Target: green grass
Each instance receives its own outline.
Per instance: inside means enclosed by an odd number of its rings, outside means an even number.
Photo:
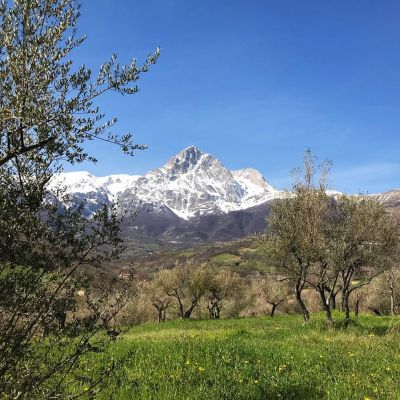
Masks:
[[[241,257],[240,257],[236,255],[226,253],[222,253],[211,257],[211,259],[210,260],[215,263],[219,265],[232,265],[236,263],[240,263],[242,261]]]
[[[102,398],[131,399],[250,399],[400,399],[400,319],[393,320],[389,318],[363,315],[348,329],[326,330],[322,315],[316,315],[308,325],[304,325],[298,316],[279,316],[272,318],[254,318],[213,321],[175,321],[162,324],[147,324],[129,329],[121,339],[117,340],[107,356],[117,358],[131,351],[134,353],[122,372]],[[87,362],[93,368],[103,360],[99,354]]]

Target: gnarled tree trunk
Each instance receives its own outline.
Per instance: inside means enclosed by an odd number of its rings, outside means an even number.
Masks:
[[[302,288],[297,285],[296,284],[295,292],[296,300],[302,314],[304,321],[304,322],[308,322],[308,321],[310,318],[309,313],[305,304],[301,296]]]

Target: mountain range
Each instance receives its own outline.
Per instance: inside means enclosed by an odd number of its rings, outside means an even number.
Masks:
[[[213,214],[223,214],[233,211],[246,209],[266,202],[282,195],[282,193],[273,188],[257,170],[250,168],[232,171],[224,167],[221,162],[211,155],[202,152],[197,148],[192,146],[183,150],[167,162],[163,167],[155,169],[143,176],[122,174],[102,177],[96,177],[86,172],[77,172],[61,173],[53,180],[52,184],[57,186],[64,185],[69,193],[83,200],[86,199],[90,201],[85,212],[89,215],[102,203],[119,199],[121,210],[135,210],[146,204],[157,207],[166,207],[178,217],[187,220],[197,216]]]
[[[117,201],[119,212],[126,217],[121,225],[123,234],[126,238],[136,237],[145,240],[153,240],[181,245],[239,238],[265,229],[265,220],[273,200],[283,197],[286,193],[276,189],[264,178],[260,172],[252,168],[246,168],[238,170],[229,170],[212,155],[200,151],[197,147],[192,146],[183,150],[173,157],[162,167],[151,171],[143,176],[122,174],[97,177],[87,172],[73,172],[61,173],[54,177],[50,184],[50,189],[63,186],[75,201],[85,203],[84,214],[89,217],[103,204]],[[389,207],[400,207],[400,190],[394,190],[386,193],[373,195]],[[340,193],[332,190],[333,196]]]

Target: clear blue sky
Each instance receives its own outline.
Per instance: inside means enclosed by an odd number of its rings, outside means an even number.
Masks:
[[[274,186],[281,188],[290,186],[290,170],[301,163],[303,152],[308,146],[321,159],[333,160],[332,187],[349,192],[375,192],[400,187],[400,2],[396,0],[279,1],[193,0],[86,0],[83,5],[79,31],[88,35],[88,40],[73,54],[76,62],[96,67],[114,52],[126,63],[133,56],[143,61],[147,53],[161,46],[160,60],[139,82],[140,92],[133,96],[108,95],[100,104],[109,117],[115,116],[119,118],[118,132],[133,131],[137,142],[148,144],[149,148],[131,159],[112,147],[95,141],[90,147],[99,158],[98,165],[83,164],[73,168],[88,170],[97,175],[117,173],[142,174],[165,163],[167,159],[183,148],[192,145],[213,154],[231,169],[251,166],[260,170]]]

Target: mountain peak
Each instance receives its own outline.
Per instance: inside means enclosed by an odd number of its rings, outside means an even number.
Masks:
[[[137,176],[119,175],[97,178],[85,172],[67,175],[67,185],[74,196],[86,198],[90,196],[92,208],[100,205],[106,199],[111,200],[118,198],[121,210],[135,209],[145,204],[151,204],[157,207],[166,207],[181,218],[188,219],[197,215],[226,213],[255,206],[266,202],[281,195],[267,183],[260,172],[251,168],[235,171],[230,171],[213,155],[203,152],[194,146],[189,146],[181,151],[169,160],[163,167],[154,169],[142,177]]]
[[[243,178],[249,181],[253,184],[262,188],[264,188],[268,185],[265,179],[261,173],[257,170],[253,168],[245,168],[238,170],[232,171],[233,175],[238,178]]]
[[[185,173],[192,169],[199,161],[200,159],[205,153],[201,152],[196,146],[191,146],[186,148],[170,159],[167,163],[165,167],[168,170],[174,173]]]
[[[180,158],[197,160],[204,154],[200,149],[195,146],[192,145],[184,149],[178,153],[175,157]]]

